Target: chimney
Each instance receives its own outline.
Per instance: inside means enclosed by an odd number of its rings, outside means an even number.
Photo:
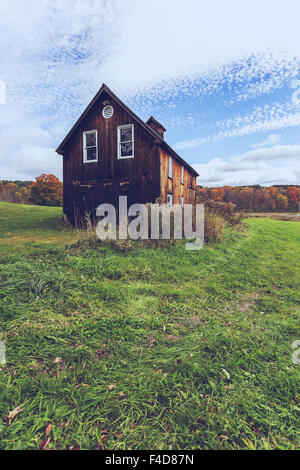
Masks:
[[[163,125],[158,122],[152,115],[148,120],[147,123],[163,140],[164,138],[164,133],[166,130]]]

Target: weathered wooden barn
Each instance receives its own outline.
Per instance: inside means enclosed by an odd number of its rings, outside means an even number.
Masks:
[[[148,203],[160,198],[162,203],[173,204],[195,203],[197,172],[186,162],[168,145],[164,139],[165,128],[151,116],[146,123],[141,119],[124,104],[104,83],[103,85],[58,147],[56,152],[63,156],[63,187],[64,199],[63,206],[64,212],[71,223],[78,222],[87,211],[93,216],[98,205],[102,203],[111,203],[117,207],[119,195],[128,195],[128,206],[134,203]]]

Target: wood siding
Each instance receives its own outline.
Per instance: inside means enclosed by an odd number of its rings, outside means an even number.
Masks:
[[[159,148],[152,137],[129,113],[104,91],[87,115],[83,119],[63,149],[64,212],[72,223],[83,216],[85,212],[90,212],[93,217],[96,207],[102,203],[110,203],[118,206],[118,195],[128,195],[128,206],[137,202],[141,203],[154,202],[156,198],[160,196],[160,169]],[[134,124],[134,158],[118,159],[117,154],[117,126],[127,124]],[[83,163],[83,131],[98,130],[98,162]],[[114,107],[113,117],[106,119],[102,116],[102,109],[107,102]]]
[[[161,149],[160,152],[160,165],[161,169],[160,174],[161,196],[161,202],[166,204],[167,200],[167,194],[173,195],[173,204],[180,204],[180,197],[184,197],[184,204],[190,204],[195,203],[196,185],[196,176],[192,174],[188,168],[184,167],[184,184],[181,183],[181,178],[182,164],[173,157],[173,177],[171,178],[168,177],[169,155],[166,151]]]

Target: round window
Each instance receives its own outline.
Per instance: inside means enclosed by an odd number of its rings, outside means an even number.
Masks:
[[[114,111],[112,106],[110,105],[108,105],[103,108],[102,114],[105,119],[108,119],[112,117]]]

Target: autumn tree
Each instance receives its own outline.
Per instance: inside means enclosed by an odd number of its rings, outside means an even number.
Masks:
[[[58,206],[62,205],[62,193],[63,191],[62,184],[56,176],[52,174],[43,174],[40,176],[35,178],[35,180],[30,186],[30,191],[29,202],[35,204],[39,205],[54,206]]]
[[[249,210],[253,209],[253,203],[254,193],[254,189],[250,187],[246,187],[240,190],[238,195],[239,203],[240,208],[244,210]]]
[[[289,187],[287,191],[289,209],[293,210],[297,210],[299,208],[299,204],[300,196],[298,190],[298,188],[293,187]]]
[[[276,209],[280,211],[283,210],[287,210],[288,208],[288,198],[287,196],[279,192],[275,194],[276,208]]]
[[[217,187],[219,188],[213,188],[211,191],[211,198],[216,201],[222,202],[225,194],[225,190],[221,187]]]
[[[197,190],[197,203],[200,204],[204,203],[205,201],[209,199],[209,195],[207,190],[206,188],[198,187]]]

